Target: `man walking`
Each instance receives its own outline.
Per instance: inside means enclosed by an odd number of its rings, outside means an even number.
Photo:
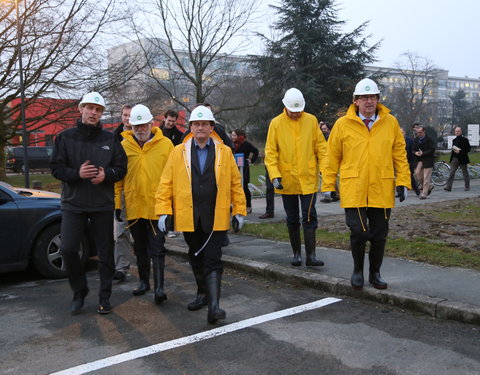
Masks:
[[[124,138],[122,144],[128,158],[128,169],[125,178],[115,185],[116,209],[120,208],[120,196],[124,193],[126,209],[126,216],[134,242],[134,252],[136,256],[140,282],[138,287],[133,291],[133,295],[138,296],[145,294],[150,288],[150,264],[153,263],[154,283],[154,301],[159,304],[168,298],[164,292],[165,238],[164,234],[157,229],[158,219],[154,209],[155,191],[152,187],[158,185],[166,162],[173,148],[172,142],[164,136],[159,127],[152,128],[153,117],[150,111],[146,106],[139,104],[132,108],[130,122],[133,130],[121,133]]]
[[[404,201],[410,184],[410,176],[405,149],[405,141],[396,118],[390,114],[390,110],[379,102],[380,92],[374,80],[366,78],[357,83],[353,96],[353,102],[350,106],[346,115],[337,120],[330,135],[327,150],[328,160],[323,171],[322,191],[328,196],[334,191],[338,174],[340,178],[340,205],[345,209],[346,223],[350,230],[350,242],[354,266],[351,282],[353,289],[362,289],[364,282],[363,271],[366,242],[370,240],[369,261],[369,282],[377,289],[387,289],[387,284],[381,277],[380,272],[388,230],[388,225],[391,209],[395,203],[395,191],[397,192],[400,202]]]
[[[183,133],[176,127],[176,123],[178,118],[178,113],[173,110],[167,110],[164,115],[164,122],[160,128],[165,136],[170,139],[174,146],[180,144],[183,137]]]
[[[417,136],[413,142],[413,151],[416,158],[417,166],[416,164],[415,172],[418,183],[418,188],[421,190],[420,199],[426,199],[430,194],[434,187],[431,183],[431,177],[434,161],[435,145],[433,140],[427,135],[423,126],[417,126]]]
[[[287,217],[287,225],[293,254],[292,265],[298,266],[302,265],[299,206],[299,202],[301,207],[307,266],[323,266],[324,262],[316,258],[315,252],[316,242],[317,214],[315,208],[320,169],[320,163],[324,161],[326,150],[326,141],[319,127],[316,117],[304,111],[305,101],[302,93],[296,87],[287,90],[282,101],[285,107],[283,112],[271,121],[268,132],[265,150],[265,163],[276,192],[282,195],[282,199]]]
[[[189,310],[198,310],[208,304],[207,322],[213,323],[226,317],[226,312],[219,307],[221,280],[223,269],[221,248],[226,232],[230,226],[230,210],[241,230],[246,212],[246,201],[241,182],[241,177],[230,148],[226,146],[214,132],[215,120],[211,110],[204,106],[198,106],[192,111],[189,121],[190,133],[181,144],[175,147],[167,162],[157,191],[155,212],[159,216],[159,229],[164,232],[167,230],[166,225],[167,215],[174,215],[175,230],[182,231],[188,247],[188,258],[194,274],[197,285],[197,298],[187,306]]]
[[[470,182],[468,170],[468,163],[470,163],[469,159],[468,154],[471,150],[470,144],[468,139],[462,136],[462,129],[456,126],[455,131],[456,138],[453,139],[452,153],[450,159],[451,168],[449,177],[446,185],[444,190],[451,191],[456,172],[459,166],[462,171],[464,179],[464,190],[466,191],[470,190]]]
[[[114,232],[114,238],[115,244],[114,246],[115,268],[114,280],[122,282],[126,280],[127,273],[130,267],[130,256],[131,252],[130,237],[125,218],[125,211],[124,198],[122,193],[121,200],[121,208],[115,209]],[[131,105],[127,104],[122,106],[121,111],[121,122],[114,132],[116,138],[119,143],[123,140],[122,133],[124,131],[132,130],[129,122],[130,114],[132,109]]]
[[[127,163],[126,156],[120,144],[116,141],[113,133],[103,130],[100,119],[105,109],[105,102],[101,95],[96,92],[90,92],[83,97],[79,105],[81,117],[75,128],[67,129],[57,135],[51,163],[52,176],[62,181],[62,200],[61,204],[62,216],[61,232],[62,242],[62,254],[68,275],[70,285],[74,293],[71,309],[73,315],[77,314],[84,305],[84,300],[89,292],[85,271],[80,261],[79,252],[80,237],[90,219],[99,260],[98,265],[100,280],[98,313],[107,314],[111,312],[110,300],[114,270],[113,225],[114,195],[114,183],[122,179],[126,173]]]

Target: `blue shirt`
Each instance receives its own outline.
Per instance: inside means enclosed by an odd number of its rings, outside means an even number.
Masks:
[[[199,161],[199,165],[201,174],[203,174],[204,169],[209,149],[210,145],[211,139],[209,138],[204,148],[201,148],[198,144],[195,139],[193,140],[197,154],[197,156]]]

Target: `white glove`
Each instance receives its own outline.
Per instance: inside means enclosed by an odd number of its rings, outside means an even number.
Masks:
[[[278,190],[282,190],[283,189],[283,185],[281,184],[282,178],[280,177],[278,178],[274,178],[272,181],[273,186]]]
[[[240,231],[242,228],[244,224],[244,216],[243,216],[239,214],[235,215],[235,216],[238,221],[238,230]]]
[[[163,214],[165,215],[160,215],[158,222],[158,227],[161,232],[166,233],[167,233],[166,224],[166,220],[168,215]]]
[[[332,193],[334,192],[330,191],[326,191],[328,192],[324,192],[321,194],[325,197],[324,198],[330,199],[331,201],[332,197]]]

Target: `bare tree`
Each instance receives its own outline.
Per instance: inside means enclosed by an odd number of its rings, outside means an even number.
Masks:
[[[130,55],[130,51],[143,51],[144,57],[140,64],[145,64],[144,71],[148,77],[147,81],[154,82],[157,87],[156,91],[144,83],[157,98],[161,98],[159,105],[175,104],[181,108],[190,109],[192,103],[203,102],[216,90],[228,83],[228,78],[237,77],[232,72],[238,69],[241,59],[227,50],[229,45],[236,40],[235,51],[241,50],[243,44],[248,43],[248,39],[238,39],[255,10],[256,4],[254,0],[237,1],[233,0],[154,0],[149,17],[151,25],[143,20],[134,26],[137,37],[136,47],[131,45],[125,55]]]
[[[72,99],[80,96],[87,90],[104,86],[107,81],[100,72],[104,71],[102,59],[105,57],[97,49],[103,45],[96,42],[104,29],[122,17],[117,6],[121,0],[109,0],[101,2],[92,0],[30,0],[20,3],[20,18],[21,47],[23,55],[23,76],[27,110],[38,98],[47,97]],[[14,4],[4,5],[0,9],[0,149],[1,151],[16,134],[20,126],[19,101],[13,100],[20,96],[17,35],[15,8]],[[0,151],[0,177],[5,176],[5,166],[4,153]],[[27,128],[34,128],[38,117],[34,116],[27,120]],[[61,113],[66,108],[47,108],[47,110]],[[71,106],[77,104],[66,100],[65,106]]]
[[[396,80],[393,91],[388,96],[386,103],[394,112],[402,125],[408,127],[415,122],[436,127],[437,122],[436,113],[436,103],[432,101],[433,96],[433,92],[438,86],[437,70],[433,64],[426,58],[411,52],[402,53],[400,60],[396,65],[399,72],[399,76],[392,78]]]

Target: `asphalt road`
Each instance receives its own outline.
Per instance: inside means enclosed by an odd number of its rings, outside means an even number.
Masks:
[[[187,263],[183,259],[168,257],[166,289],[169,299],[161,306],[153,305],[153,293],[138,298],[130,295],[137,281],[135,268],[125,283],[115,284],[111,301],[114,307],[113,314],[101,316],[96,313],[98,280],[96,271],[89,272],[90,293],[82,313],[74,317],[69,314],[71,294],[67,280],[46,280],[24,273],[3,274],[0,283],[0,374],[45,374],[63,371],[68,374],[86,373],[96,365],[100,367],[91,374],[420,374],[478,374],[480,367],[479,327],[435,319],[368,302],[351,299],[331,300],[330,296],[316,290],[302,289],[278,282],[267,281],[227,270],[223,277],[221,306],[228,312],[225,323],[212,326],[206,323],[206,309],[192,313],[185,308],[195,293],[194,281]],[[332,303],[302,312],[302,306],[316,301]],[[127,353],[116,363],[112,357],[122,353]],[[84,365],[76,372],[74,366]],[[279,312],[292,314],[283,317]]]

